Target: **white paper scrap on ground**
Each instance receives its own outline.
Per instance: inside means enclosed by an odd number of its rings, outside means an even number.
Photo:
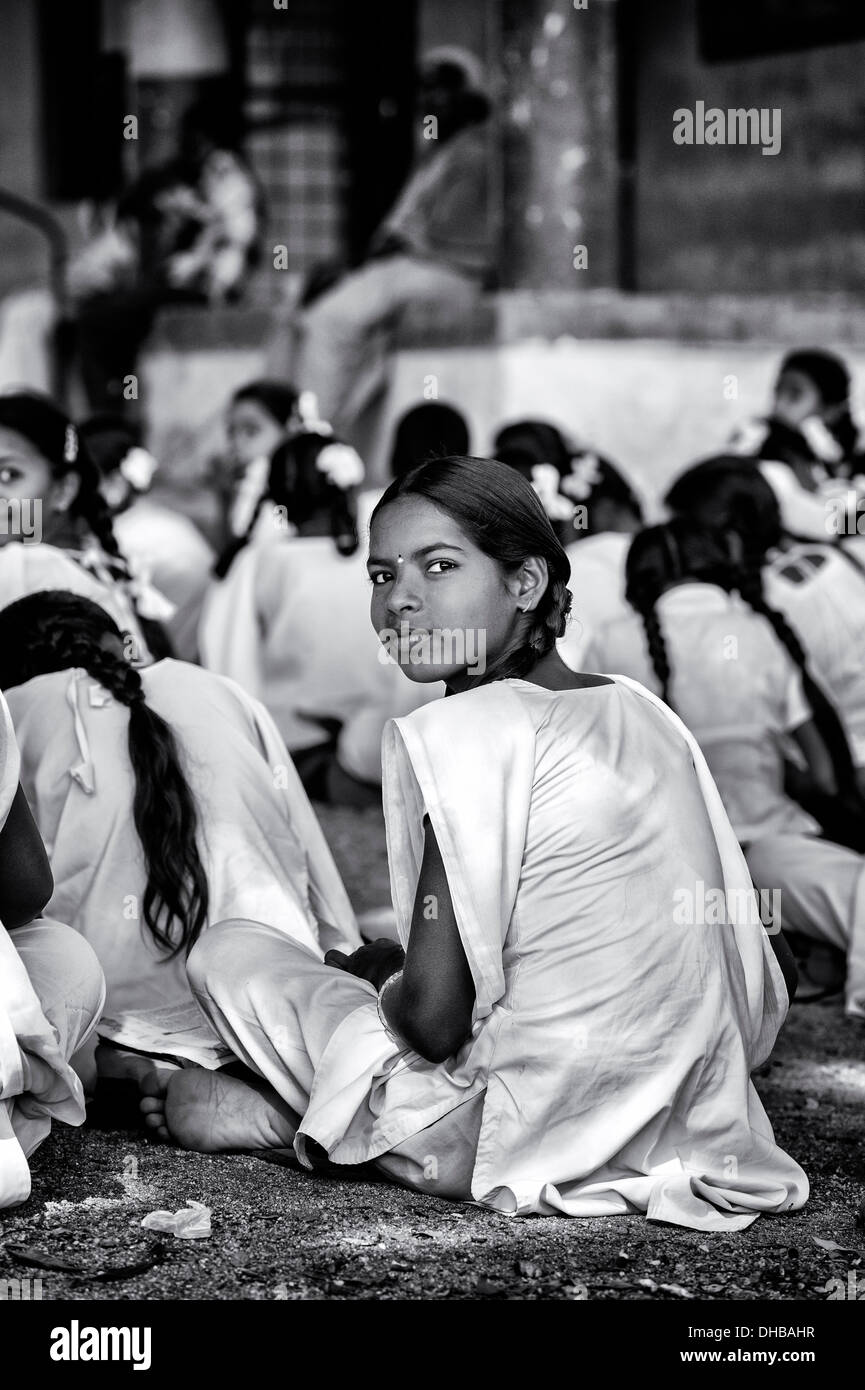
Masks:
[[[187,1239],[201,1239],[211,1236],[211,1209],[204,1204],[187,1198],[187,1206],[174,1213],[162,1210],[153,1211],[143,1218],[141,1225],[146,1229],[173,1234],[176,1238]]]

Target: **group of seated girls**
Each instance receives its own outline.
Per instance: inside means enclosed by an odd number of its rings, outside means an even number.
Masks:
[[[28,1195],[28,1157],[55,1118],[79,1124],[105,1059],[94,1043],[100,1016],[194,1001],[209,1032],[234,1059],[222,1069],[135,1066],[143,1125],[154,1137],[193,1149],[261,1152],[332,1173],[367,1165],[414,1189],[515,1214],[637,1214],[702,1230],[734,1230],[805,1203],[808,1178],[779,1145],[750,1076],[770,1054],[795,988],[796,969],[777,920],[766,921],[754,888],[780,889],[784,925],[847,953],[847,1010],[865,1010],[856,906],[865,829],[857,764],[857,674],[841,649],[865,580],[847,548],[790,533],[777,490],[755,459],[730,455],[691,468],[668,493],[668,521],[644,530],[642,503],[616,467],[544,423],[523,421],[500,432],[491,459],[471,458],[462,418],[432,402],[401,423],[390,486],[364,492],[361,460],[316,417],[314,402],[263,383],[238,394],[230,412],[236,464],[213,576],[162,595],[157,568],[128,562],[111,518],[136,511],[146,461],[99,420],[80,432],[58,408],[34,396],[0,396],[0,487],[8,500],[41,499],[42,540],[0,536],[0,1068],[0,1206]],[[373,797],[384,807],[395,935],[365,942],[309,798]],[[143,516],[139,555],[160,518]]]

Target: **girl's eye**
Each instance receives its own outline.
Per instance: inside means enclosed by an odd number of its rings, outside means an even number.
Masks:
[[[380,586],[392,577],[389,572],[381,571],[369,576],[371,584],[374,586]]]
[[[444,559],[432,561],[429,567],[429,573],[444,573],[457,567],[454,562]],[[442,566],[446,567],[444,569],[436,568]]]
[[[0,484],[8,485],[21,476],[19,472],[11,466],[0,466]]]

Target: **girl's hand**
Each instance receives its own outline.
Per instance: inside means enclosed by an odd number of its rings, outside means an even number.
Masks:
[[[379,990],[388,978],[403,967],[405,956],[402,948],[386,938],[380,938],[373,942],[362,946],[350,955],[337,950],[328,951],[325,956],[325,963],[367,980]]]

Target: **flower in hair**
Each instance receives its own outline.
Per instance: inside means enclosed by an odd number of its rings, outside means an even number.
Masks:
[[[320,418],[318,410],[318,403],[316,394],[309,390],[304,390],[299,395],[296,406],[297,425],[289,431],[289,435],[303,433],[317,434],[325,436],[333,435],[333,427],[327,422]]]
[[[154,476],[158,469],[158,465],[152,454],[140,447],[133,447],[125,455],[119,466],[119,472],[136,492],[146,492],[150,485]]]
[[[602,480],[600,461],[595,453],[584,453],[571,458],[571,472],[562,479],[561,489],[567,496],[579,501],[583,501],[590,496],[592,491]]]
[[[555,521],[569,521],[574,516],[574,505],[561,495],[559,488],[561,477],[557,468],[548,462],[532,466],[531,483],[540,500],[549,519]]]
[[[64,445],[64,462],[71,464],[77,460],[79,446],[77,431],[74,424],[70,423],[66,425]]]
[[[334,442],[323,447],[316,458],[316,466],[327,478],[332,485],[342,490],[361,485],[365,476],[363,463],[355,449],[343,443]]]

